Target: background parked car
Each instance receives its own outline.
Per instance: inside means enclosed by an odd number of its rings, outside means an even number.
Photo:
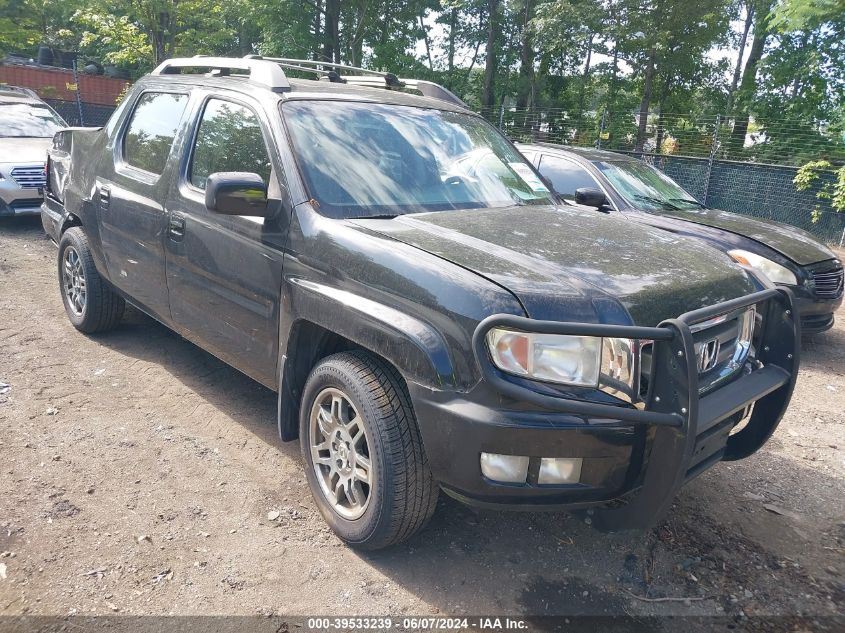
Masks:
[[[7,86],[0,86],[0,216],[11,216],[31,214],[36,215],[40,213],[45,181],[45,166],[47,151],[55,132],[68,126],[62,118],[30,89]]]
[[[602,212],[623,214],[636,221],[679,234],[702,239],[724,251],[735,260],[764,274],[775,284],[787,286],[794,292],[804,332],[821,332],[833,327],[835,311],[843,302],[843,266],[833,252],[803,230],[784,224],[708,208],[663,173],[642,161],[622,154],[588,148],[578,148],[547,144],[521,144],[518,148],[539,170],[564,200],[595,207]]]

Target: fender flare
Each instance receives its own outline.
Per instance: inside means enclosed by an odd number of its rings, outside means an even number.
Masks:
[[[302,344],[291,336],[299,323],[307,322],[346,339],[357,345],[378,355],[395,366],[406,380],[435,389],[459,389],[455,369],[444,337],[431,325],[398,309],[349,291],[300,278],[287,278],[287,291],[289,310],[281,315],[280,323],[279,396],[278,418],[279,430],[283,439],[294,439],[300,395],[292,389],[293,380],[289,373],[298,369],[297,359],[292,358],[292,350]]]

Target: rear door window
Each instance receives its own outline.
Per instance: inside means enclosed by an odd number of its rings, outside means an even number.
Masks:
[[[130,166],[158,175],[163,173],[177,130],[188,101],[188,96],[183,94],[148,92],[141,95],[131,115],[123,140],[123,160]]]
[[[543,154],[540,164],[539,171],[552,185],[556,193],[562,197],[574,201],[576,189],[581,188],[590,188],[595,189],[599,187],[596,181],[586,169],[571,161]]]

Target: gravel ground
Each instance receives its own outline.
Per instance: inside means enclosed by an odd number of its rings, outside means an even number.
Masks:
[[[411,614],[616,615],[723,615],[742,623],[744,616],[774,616],[786,629],[793,616],[812,616],[823,629],[845,614],[845,502],[842,495],[845,476],[845,309],[833,331],[804,340],[801,372],[792,406],[772,440],[759,453],[741,462],[720,464],[684,488],[666,522],[648,533],[605,535],[566,514],[501,513],[472,510],[442,496],[431,526],[408,543],[377,554],[359,554],[336,539],[319,516],[304,479],[298,445],[279,442],[274,425],[275,395],[137,311],[131,311],[116,332],[91,338],[77,333],[64,315],[55,278],[56,247],[43,235],[38,220],[0,221],[0,383],[0,448],[0,615],[186,614],[299,615]]]

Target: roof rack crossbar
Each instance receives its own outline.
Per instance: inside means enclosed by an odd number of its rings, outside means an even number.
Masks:
[[[340,70],[358,72],[363,74],[384,77],[391,73],[366,69],[349,65],[342,64],[317,60],[313,60],[289,58],[284,58],[264,57],[265,60],[271,61],[279,63],[294,64],[303,67],[315,67],[329,68],[335,70]]]
[[[459,97],[441,85],[431,81],[403,78],[396,78],[397,85],[387,87],[405,87],[418,91],[424,96],[445,101],[464,108],[468,107]],[[384,87],[384,84],[377,77],[343,75],[339,78],[350,84],[371,87]]]
[[[274,62],[284,69],[297,71],[305,73],[315,74],[319,79],[326,79],[333,83],[347,83],[335,70],[325,70],[301,66],[293,63],[283,62]]]
[[[210,73],[215,72],[219,74],[228,75],[230,70],[236,70],[249,73],[249,82],[264,86],[275,92],[285,92],[290,90],[290,83],[280,65],[277,63],[254,57],[242,58],[208,57],[199,56],[190,58],[176,58],[164,61],[152,71],[152,75],[178,74],[184,69],[205,69]]]
[[[320,76],[327,76],[331,71],[302,66],[291,62],[280,62],[275,60],[271,60],[284,69],[294,70],[307,73],[311,73]]]

